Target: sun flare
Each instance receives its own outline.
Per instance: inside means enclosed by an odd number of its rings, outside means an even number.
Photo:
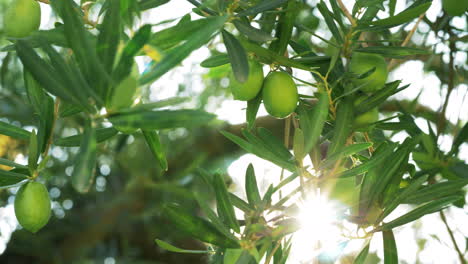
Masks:
[[[310,263],[320,255],[324,249],[330,249],[336,247],[343,239],[343,238],[339,224],[339,218],[337,212],[338,208],[333,201],[329,201],[325,196],[319,194],[309,197],[300,201],[298,205],[300,209],[297,217],[300,224],[300,229],[294,234],[293,239],[292,254],[295,258],[292,263]]]

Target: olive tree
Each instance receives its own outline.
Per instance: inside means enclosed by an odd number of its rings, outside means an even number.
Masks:
[[[467,66],[455,58],[466,54],[466,28],[461,28],[452,21],[466,17],[468,1],[443,0],[439,14],[433,22],[424,14],[434,4],[428,0],[406,1],[404,8],[397,13],[397,0],[356,0],[350,6],[340,0],[318,1],[281,0],[187,0],[194,6],[191,12],[174,21],[163,21],[156,25],[140,23],[145,12],[156,12],[171,0],[101,0],[80,3],[70,0],[12,0],[3,15],[2,66],[2,86],[10,86],[11,91],[0,89],[5,96],[16,95],[16,103],[31,113],[15,120],[14,112],[0,123],[0,134],[22,145],[8,158],[0,158],[0,187],[17,189],[14,207],[18,222],[36,238],[50,225],[60,226],[62,221],[51,218],[51,201],[45,186],[68,186],[77,199],[98,199],[100,194],[95,192],[95,174],[101,173],[103,160],[128,165],[134,177],[108,178],[109,183],[120,187],[109,196],[115,199],[101,225],[82,234],[83,240],[107,226],[122,210],[131,215],[154,214],[172,229],[154,238],[154,247],[181,254],[202,254],[209,263],[287,263],[294,236],[301,232],[304,224],[297,213],[305,201],[325,199],[338,202],[336,225],[344,232],[351,230],[333,254],[318,244],[319,251],[314,260],[318,263],[366,263],[372,238],[379,233],[383,236],[384,263],[399,263],[397,247],[400,242],[392,231],[437,211],[447,228],[460,262],[465,263],[465,252],[457,244],[443,211],[446,207],[465,207],[465,187],[468,182],[467,165],[460,150],[468,139],[466,116],[456,121],[448,118],[447,109],[451,93],[464,84]],[[149,99],[148,92],[165,75],[175,70],[192,52],[207,47],[211,55],[199,63],[208,73],[203,76],[205,86],[197,107],[188,107],[190,98],[179,96],[157,101]],[[419,60],[439,78],[445,96],[438,112],[415,101],[399,99],[398,94],[413,87],[404,80],[391,80],[388,75],[407,60]],[[282,169],[280,181],[271,183],[263,194],[258,183],[254,165],[250,164],[244,174],[246,200],[230,191],[228,180],[222,172],[226,165],[209,160],[238,151],[252,154]],[[219,125],[215,115],[205,109],[207,97],[215,94],[245,102],[245,125]],[[202,242],[205,247],[186,248],[169,243],[170,232]],[[51,5],[55,22],[53,29],[40,29],[41,5]],[[58,264],[77,257],[71,248],[80,240],[71,238],[55,260]],[[191,140],[179,142],[183,150],[166,136],[180,128],[187,128]],[[135,165],[126,158],[118,162],[118,153],[125,147],[134,149],[140,159]],[[362,249],[351,257],[340,253],[353,240],[362,241]],[[429,34],[445,47],[442,52],[426,44]],[[62,160],[50,152],[54,147],[69,154]],[[441,147],[441,137],[452,138],[451,149]],[[391,213],[409,203],[410,209],[397,216]],[[270,116],[256,117],[262,104]],[[14,159],[20,152],[26,157],[24,164]],[[318,219],[323,211],[309,207]],[[404,135],[403,141],[395,140],[395,134]],[[13,121],[20,121],[31,129],[19,126]],[[138,68],[136,61],[144,62],[144,69]],[[181,179],[191,174],[188,185]],[[70,129],[78,130],[79,134],[69,135]],[[422,119],[428,125],[423,129],[419,124]],[[319,22],[326,31],[318,33]],[[153,191],[145,197],[144,188]],[[416,33],[422,40],[412,41]],[[194,146],[195,153],[185,150]],[[151,173],[159,175],[153,181]],[[424,24],[426,32],[419,30]]]

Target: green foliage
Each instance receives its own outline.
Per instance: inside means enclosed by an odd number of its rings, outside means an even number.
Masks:
[[[170,0],[117,0],[91,1],[82,5],[70,0],[51,0],[50,5],[57,16],[54,28],[38,30],[37,3],[31,0],[14,0],[12,7],[6,12],[1,53],[3,60],[0,72],[1,96],[12,101],[1,105],[0,136],[0,148],[0,189],[22,186],[16,194],[15,207],[17,219],[25,229],[35,233],[48,223],[51,212],[49,195],[45,186],[58,186],[64,193],[77,197],[77,212],[90,207],[98,216],[91,218],[92,234],[83,231],[84,239],[65,241],[65,246],[85,241],[93,242],[118,224],[132,224],[119,232],[122,250],[138,252],[124,242],[136,243],[141,237],[124,240],[129,230],[151,228],[150,236],[157,234],[156,244],[163,250],[178,253],[210,255],[210,263],[255,264],[264,259],[266,263],[285,264],[293,246],[291,236],[302,228],[297,213],[299,201],[320,192],[350,209],[337,210],[339,227],[345,220],[366,233],[356,237],[365,240],[362,250],[353,257],[355,263],[367,263],[373,254],[369,252],[372,235],[383,234],[384,263],[398,263],[398,239],[393,232],[401,226],[453,206],[464,207],[467,164],[459,154],[468,137],[468,124],[452,123],[446,114],[447,100],[439,113],[418,104],[419,97],[410,102],[390,97],[411,86],[403,80],[387,82],[389,73],[401,62],[393,59],[417,59],[436,67],[437,75],[450,94],[466,75],[454,57],[466,39],[452,22],[452,16],[464,15],[465,7],[454,10],[448,0],[442,2],[444,11],[433,22],[424,15],[433,2],[425,0],[410,1],[404,10],[395,15],[396,1],[356,1],[350,13],[337,0],[321,1],[313,5],[297,0],[202,1],[188,0],[194,7],[191,13],[157,24],[145,24],[139,20],[145,10],[156,10]],[[211,52],[200,64],[208,73],[202,76],[205,87],[199,99],[188,87],[180,85],[175,97],[157,101],[148,100],[160,96],[161,77],[172,72],[194,52],[203,48]],[[234,193],[223,170],[237,157],[241,150],[273,163],[281,169],[280,181],[263,187],[252,163],[245,170],[245,200]],[[246,125],[224,124],[203,109],[212,109],[206,102],[224,97],[229,89],[225,83],[228,79],[235,99],[246,101]],[[423,23],[448,46],[449,52],[437,54],[427,46],[418,44],[426,41],[428,33],[406,27]],[[347,237],[333,250],[325,249],[315,258],[322,263],[333,263],[342,257],[345,247],[353,237]],[[208,249],[189,249],[172,245],[187,237],[208,244]],[[24,12],[10,11],[26,2],[31,4],[30,18],[19,24]],[[402,204],[411,204],[411,209],[390,221],[383,221]],[[454,137],[448,152],[440,145],[442,135]],[[270,117],[256,118],[262,102]],[[57,259],[75,259],[67,247]],[[402,142],[393,142],[396,133],[406,136]],[[52,218],[49,229],[64,223]],[[410,39],[414,33],[426,36],[414,42]],[[26,165],[15,159],[20,152],[25,157]],[[428,125],[427,131],[418,127],[422,118]],[[146,65],[140,75],[135,63]],[[110,177],[103,164],[113,168]],[[320,30],[332,40],[322,39]],[[270,72],[264,74],[264,66],[269,66]],[[307,157],[313,166],[305,166]],[[277,118],[286,119],[279,126]],[[302,79],[306,74],[312,81]]]

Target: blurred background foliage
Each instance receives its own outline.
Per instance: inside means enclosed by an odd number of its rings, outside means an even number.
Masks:
[[[130,263],[134,264],[157,263],[206,263],[206,256],[168,253],[155,246],[154,239],[159,238],[183,248],[197,249],[205,247],[170,228],[161,213],[161,206],[167,202],[177,201],[197,214],[197,206],[190,190],[205,190],[207,186],[197,177],[199,168],[220,172],[228,178],[227,167],[244,152],[217,132],[221,129],[238,135],[243,124],[232,124],[219,121],[194,129],[179,129],[160,132],[162,143],[166,149],[169,166],[168,172],[163,172],[153,158],[141,134],[126,135],[121,134],[99,145],[96,182],[92,191],[85,195],[78,195],[70,185],[70,173],[78,148],[67,148],[52,146],[47,175],[42,175],[47,181],[47,187],[53,201],[53,215],[48,225],[37,234],[18,229],[12,235],[5,250],[0,256],[0,263],[11,264],[36,263],[42,264],[61,263]],[[0,57],[0,119],[30,129],[35,126],[36,122],[31,106],[23,104],[27,101],[23,81],[21,64],[15,53],[1,52]],[[208,69],[201,74],[203,86],[201,90],[191,86],[189,81],[179,82],[178,91],[172,95],[192,97],[190,104],[212,111],[220,107],[229,95],[227,78],[230,70],[228,66]],[[306,27],[295,30],[293,37],[295,41],[310,46],[314,51],[325,54],[330,53],[330,46],[324,42],[311,41],[312,34],[323,31],[325,26],[313,8],[315,1],[307,1],[297,18],[297,23]],[[434,31],[441,41],[447,38],[459,40],[455,49],[466,50],[466,28],[460,28],[450,23],[448,16],[442,13],[435,21],[423,18],[427,31]],[[384,104],[379,111],[389,116],[403,109],[437,124],[440,115],[436,111],[415,101],[395,99]],[[413,56],[409,59],[423,61],[425,72],[434,72],[443,86],[449,83],[450,71],[444,58],[448,50],[443,50],[427,56]],[[12,160],[20,160],[28,152],[25,142],[0,135],[0,157]],[[59,120],[54,131],[54,138],[69,136],[77,133],[84,122],[80,116]],[[456,76],[450,84],[452,88],[462,83],[466,84],[468,58],[466,54],[456,67]],[[258,122],[276,133],[278,137],[283,138],[281,121],[268,117],[261,117]],[[15,189],[1,189],[0,194],[0,208],[11,204]],[[459,121],[446,123],[444,132],[450,135],[456,134],[463,124]],[[395,32],[388,31],[388,38],[401,41],[407,36],[408,29]],[[141,91],[142,101],[151,101],[151,92],[148,86]],[[425,46],[424,32],[418,32],[417,42],[411,45]],[[0,0],[0,12],[6,9],[11,0]],[[378,42],[383,36],[371,33],[366,38]],[[4,38],[0,31],[0,47],[8,45],[9,41]],[[376,263],[380,260],[374,255],[365,263]],[[202,1],[208,6],[215,6],[215,0]],[[209,45],[216,51],[216,40]],[[398,60],[394,68],[405,61]],[[128,23],[132,22],[135,17],[128,17]],[[93,1],[99,6],[103,1]],[[433,93],[441,93],[441,90],[434,90]],[[214,197],[207,192],[206,197]],[[189,72],[188,77],[188,81],[192,76]]]

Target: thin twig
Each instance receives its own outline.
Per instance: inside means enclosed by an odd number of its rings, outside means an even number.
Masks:
[[[465,264],[467,263],[462,252],[461,251],[454,237],[453,233],[448,224],[445,215],[441,210],[439,213],[439,214],[449,234],[451,240],[454,246],[460,260],[460,262],[461,264]]]
[[[419,24],[424,17],[425,15],[425,13],[424,13],[422,14],[421,14],[413,27],[406,37],[402,44],[401,43],[401,47],[405,47],[408,44],[415,32],[418,27]],[[395,59],[392,59],[389,64],[388,67],[389,70],[391,70],[396,62]]]
[[[337,0],[338,3],[340,7],[344,13],[346,17],[347,17],[353,27],[355,27],[357,25],[355,20],[352,16],[351,14],[347,9],[343,3],[342,0]]]
[[[449,45],[450,50],[449,53],[449,64],[448,83],[447,92],[442,109],[437,122],[437,136],[439,137],[444,129],[446,125],[447,120],[445,116],[448,105],[449,99],[451,94],[454,89],[454,80],[455,76],[454,65],[454,50],[456,49],[455,44],[455,42],[450,42]]]
[[[50,4],[50,1],[48,0],[38,0],[36,1],[40,2],[47,4]]]

